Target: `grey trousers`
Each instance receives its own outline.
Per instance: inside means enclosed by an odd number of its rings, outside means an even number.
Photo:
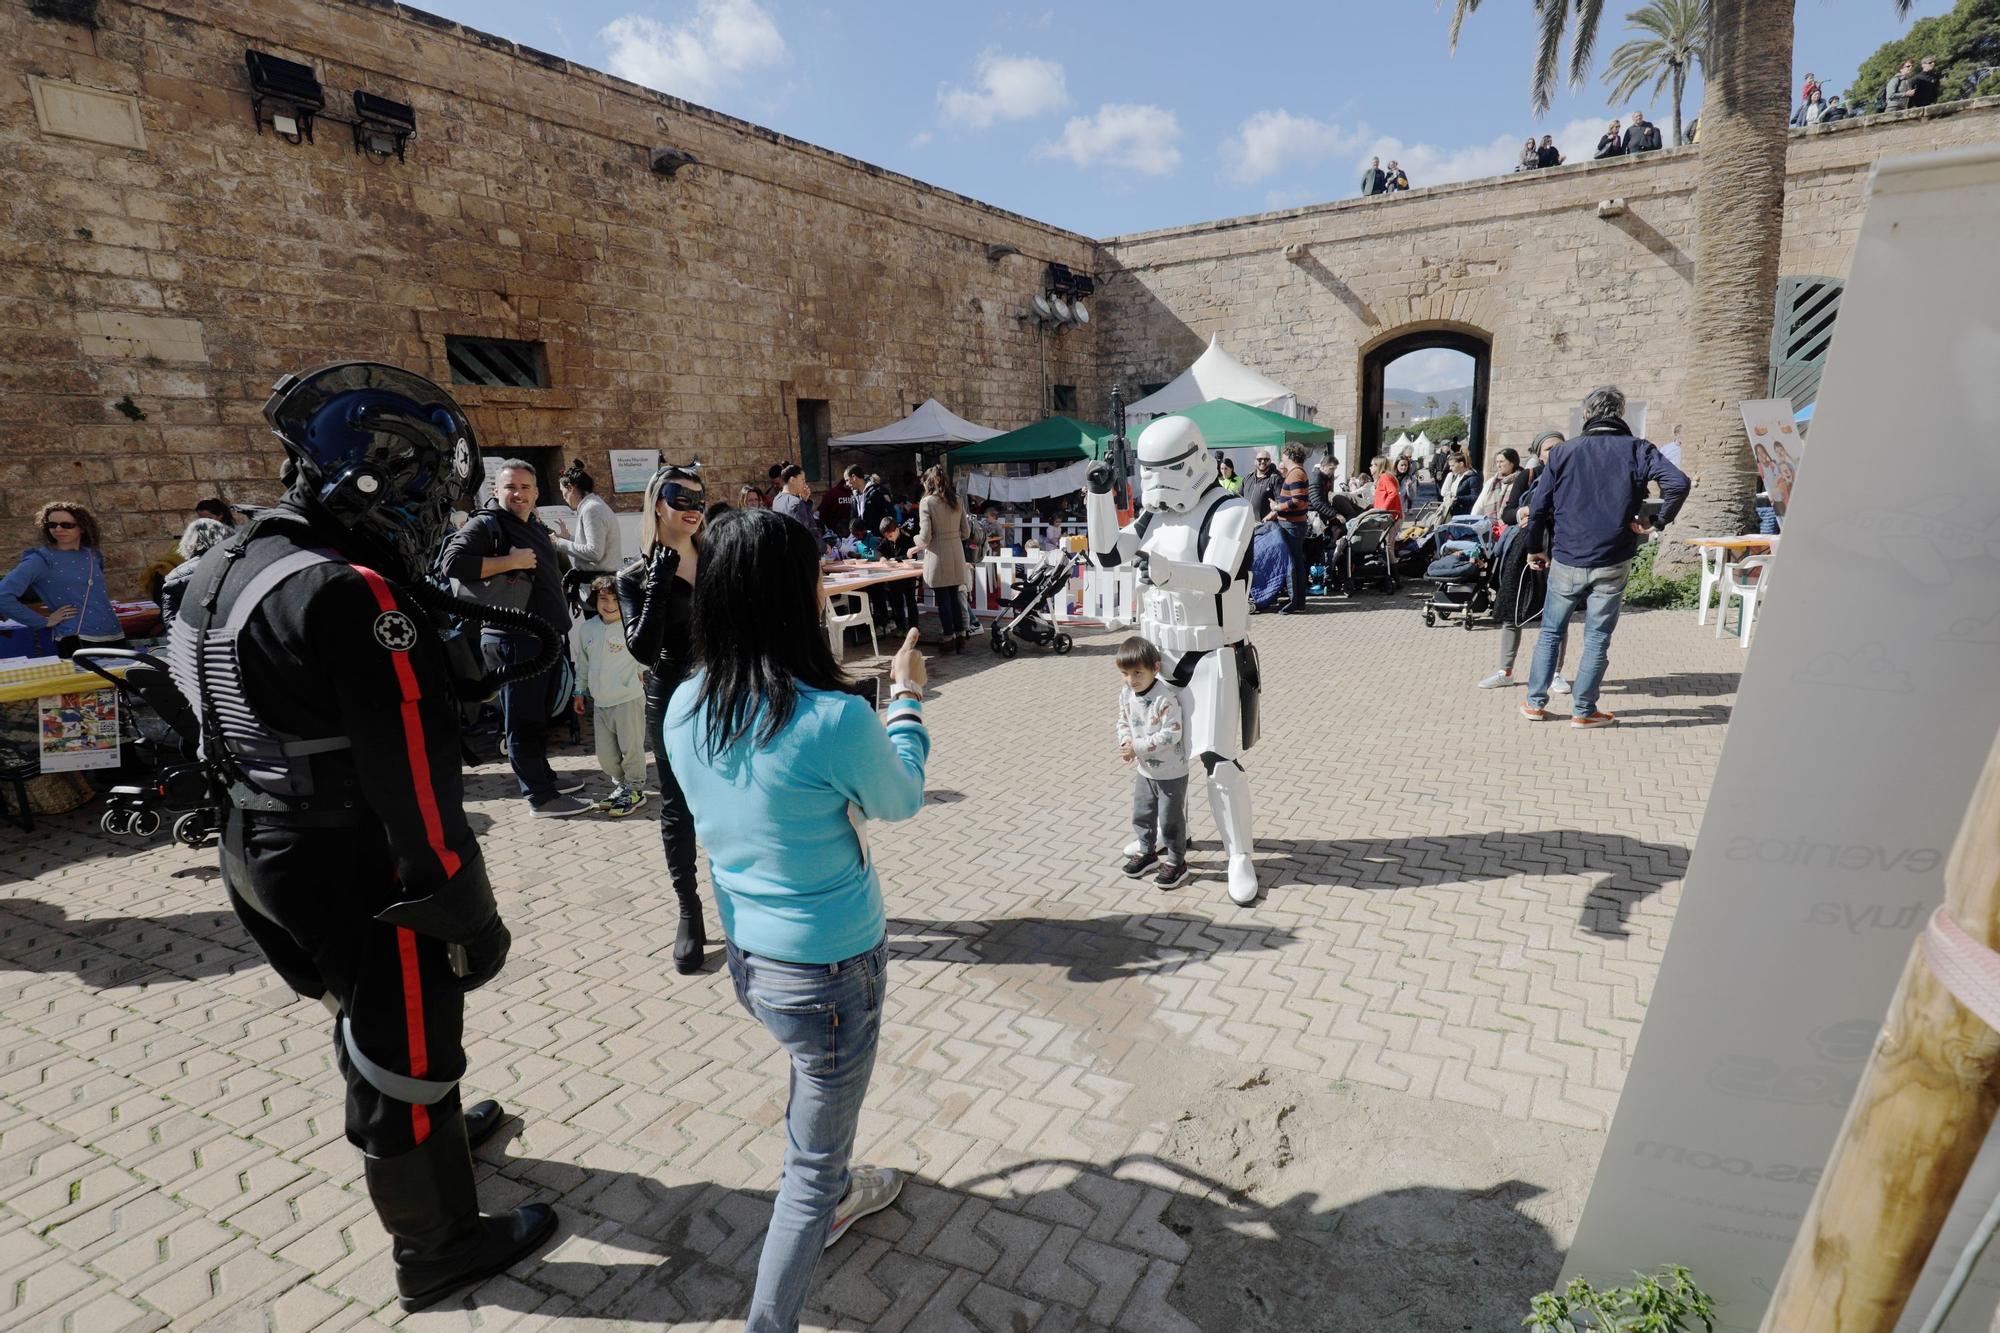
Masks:
[[[1159,851],[1164,857],[1175,862],[1185,862],[1187,847],[1186,814],[1186,797],[1189,780],[1186,776],[1170,779],[1152,779],[1141,774],[1135,777],[1133,823],[1138,842],[1147,849]]]
[[[640,698],[613,705],[593,705],[593,724],[596,756],[605,774],[615,785],[644,790],[647,764],[647,751],[645,739],[645,700]]]

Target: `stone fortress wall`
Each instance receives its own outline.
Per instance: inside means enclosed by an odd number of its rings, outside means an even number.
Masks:
[[[1648,405],[1648,433],[1658,441],[1678,439],[1683,378],[1680,331],[1693,280],[1694,192],[1702,166],[1698,147],[1682,147],[1637,158],[1588,163],[1118,237],[1102,242],[1099,354],[1104,381],[1129,386],[1171,379],[1217,334],[1236,357],[1293,389],[1319,422],[1349,436],[1350,463],[1360,444],[1363,355],[1394,336],[1424,328],[1462,329],[1492,341],[1487,447],[1524,446],[1542,429],[1566,429],[1570,410],[1591,387],[1609,380]],[[1781,274],[1844,279],[1858,233],[1869,172],[1876,159],[1992,142],[2000,133],[2000,97],[1792,131]],[[1599,217],[1600,201],[1622,199],[1623,215]]]
[[[278,457],[258,411],[277,375],[331,359],[374,356],[448,380],[448,335],[542,342],[546,388],[454,387],[490,452],[543,448],[586,460],[609,491],[608,448],[638,447],[703,458],[725,495],[799,449],[798,402],[823,400],[834,435],[886,424],[931,395],[964,416],[1006,429],[1041,417],[1057,384],[1075,386],[1080,414],[1102,421],[1109,388],[1171,379],[1216,331],[1241,359],[1293,387],[1324,423],[1357,438],[1361,354],[1411,326],[1471,328],[1493,339],[1489,444],[1524,443],[1594,383],[1613,378],[1650,403],[1655,438],[1677,433],[1679,315],[1689,288],[1695,149],[1093,241],[384,0],[99,0],[95,28],[0,5],[0,144],[9,172],[0,203],[0,550],[33,539],[26,518],[48,497],[81,499],[101,515],[118,591],[175,538],[199,496],[269,501]],[[2000,99],[1812,130],[1794,140],[1784,272],[1844,275],[1869,164],[1878,157],[1990,140],[2000,131]],[[247,47],[311,64],[340,116],[357,88],[413,105],[418,128],[404,161],[357,154],[347,126],[322,119],[312,142],[294,146],[254,127],[243,53]],[[1094,320],[1056,337],[1019,316],[1051,261],[1099,277]],[[647,165],[662,146],[696,159],[669,178]],[[1615,195],[1627,213],[1600,220],[1597,201]]]
[[[0,5],[0,158],[8,163],[0,210],[0,553],[26,545],[33,509],[58,495],[89,503],[104,523],[118,591],[177,537],[196,498],[220,491],[242,501],[274,499],[278,452],[258,411],[279,373],[360,356],[403,364],[447,384],[446,335],[543,341],[550,373],[546,389],[453,386],[489,452],[544,445],[589,462],[611,500],[607,448],[659,447],[676,460],[698,454],[727,493],[798,449],[797,400],[825,400],[833,435],[882,426],[931,395],[967,417],[1008,428],[1040,418],[1046,381],[1095,402],[1093,326],[1048,337],[1016,317],[1054,260],[1090,272],[1092,241],[401,6],[336,0],[100,0],[98,28],[32,17],[24,3]],[[418,123],[404,162],[357,154],[347,125],[321,120],[312,142],[295,146],[253,126],[246,47],[311,64],[327,92],[327,112],[349,117],[355,88],[413,105]],[[682,148],[697,159],[669,179],[648,168],[654,147]]]

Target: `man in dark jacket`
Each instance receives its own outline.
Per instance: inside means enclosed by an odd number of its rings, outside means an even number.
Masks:
[[[1269,448],[1261,448],[1256,451],[1254,470],[1244,478],[1242,494],[1248,500],[1253,520],[1261,520],[1267,516],[1275,500],[1278,488],[1283,479],[1275,467]]]
[[[446,542],[440,562],[443,574],[459,583],[474,601],[526,610],[565,632],[570,624],[557,557],[549,532],[534,512],[539,488],[532,464],[509,459],[496,470],[493,499]],[[547,724],[556,707],[562,672],[554,671],[506,684],[499,693],[509,764],[534,817],[569,817],[591,808],[571,794],[582,788],[582,780],[560,782],[548,762],[545,750]],[[481,629],[480,646],[490,671],[533,660],[541,648],[534,636],[493,625]]]
[[[1919,70],[1911,77],[1911,93],[1908,105],[1913,109],[1930,106],[1938,101],[1941,89],[1941,76],[1938,70],[1936,56],[1926,56],[1921,60]]]
[[[455,506],[471,504],[480,467],[477,446],[459,406],[435,384],[393,366],[349,361],[280,380],[264,412],[287,452],[286,497],[206,554],[193,574],[169,647],[173,680],[202,720],[202,760],[225,795],[220,865],[230,905],[286,986],[333,1013],[334,1055],[345,1089],[345,1135],[364,1156],[364,1186],[388,1234],[402,1307],[417,1310],[524,1257],[554,1229],[552,1210],[535,1203],[498,1216],[481,1216],[470,1148],[498,1130],[505,1116],[494,1101],[462,1106],[464,997],[499,974],[511,943],[464,809],[453,673],[420,591]]]
[[[1662,140],[1657,126],[1647,121],[1641,112],[1633,111],[1623,138],[1623,153],[1627,155],[1639,152],[1659,150],[1662,146]]]
[[[1910,108],[1914,94],[1915,63],[1906,59],[1887,83],[1883,94],[1884,110],[1890,114]]]
[[[1596,706],[1631,564],[1641,536],[1673,522],[1690,489],[1688,478],[1645,439],[1635,437],[1622,418],[1626,398],[1615,386],[1595,389],[1584,401],[1584,433],[1556,450],[1530,494],[1530,549],[1549,552],[1528,557],[1536,568],[1548,568],[1548,588],[1523,717],[1544,721],[1559,651],[1570,620],[1581,611],[1584,618],[1583,651],[1573,679],[1574,728],[1605,726],[1616,719]],[[1657,519],[1641,518],[1649,483],[1659,486],[1663,502]]]
[[[1361,176],[1360,193],[1364,196],[1380,195],[1385,192],[1386,177],[1381,168],[1379,157],[1373,157]]]

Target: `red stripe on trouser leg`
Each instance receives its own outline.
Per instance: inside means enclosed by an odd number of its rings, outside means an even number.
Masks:
[[[402,974],[411,1078],[422,1078],[428,1071],[427,1049],[423,1021],[423,1003],[415,934],[410,929],[398,926],[396,931]],[[414,1142],[419,1145],[427,1139],[430,1127],[427,1108],[419,1103],[411,1106]]]

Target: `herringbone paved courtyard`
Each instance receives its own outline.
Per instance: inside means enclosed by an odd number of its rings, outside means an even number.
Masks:
[[[1518,720],[1519,690],[1479,692],[1494,634],[1422,626],[1412,601],[1372,599],[1254,625],[1267,670],[1264,740],[1251,756],[1265,899],[1249,910],[1227,902],[1204,801],[1192,803],[1197,878],[1168,893],[1117,876],[1130,790],[1112,745],[1113,638],[1085,638],[1072,656],[998,660],[980,646],[934,663],[928,807],[913,821],[875,830],[896,961],[860,1155],[912,1173],[897,1207],[867,1220],[824,1261],[808,1325],[892,1330],[1507,1329],[1557,1272],[1631,1055],[1733,698],[1741,652],[1676,611],[1627,614],[1604,701],[1623,725],[1594,734]],[[81,1329],[728,1327],[744,1306],[782,1150],[783,1065],[719,971],[679,978],[668,960],[675,922],[652,819],[528,822],[497,765],[468,777],[489,861],[517,942],[505,975],[469,1001],[470,1094],[498,1096],[523,1119],[480,1153],[487,1206],[556,1200],[565,1226],[544,1256],[436,1311],[399,1315],[386,1250],[345,1139],[325,1013],[283,989],[224,909],[212,854],[103,838],[80,812],[5,837],[0,873],[0,1326]],[[586,748],[565,748],[557,766],[596,774]]]

